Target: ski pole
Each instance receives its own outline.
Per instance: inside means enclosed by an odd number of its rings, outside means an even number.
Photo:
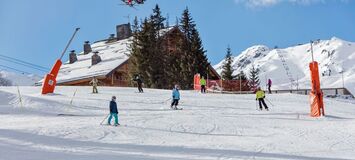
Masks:
[[[265,98],[274,108],[275,105],[273,103],[266,98]]]
[[[107,115],[102,121],[100,124],[101,126],[110,114],[107,114]]]
[[[255,103],[256,101],[255,105],[256,103],[256,110],[258,110],[257,103],[258,101],[256,99]]]

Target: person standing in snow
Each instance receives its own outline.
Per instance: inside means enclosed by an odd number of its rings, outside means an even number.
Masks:
[[[201,92],[202,93],[206,93],[206,81],[203,76],[202,76],[200,80]]]
[[[143,91],[142,87],[143,81],[139,75],[137,75],[134,80],[135,81],[137,82],[138,89],[139,93],[143,93]]]
[[[261,111],[262,109],[262,105],[264,105],[264,107],[267,111],[269,110],[267,105],[266,104],[264,100],[265,96],[265,92],[262,90],[261,89],[259,86],[256,93],[256,100],[260,101],[259,102],[259,107]]]
[[[175,85],[172,92],[172,100],[171,109],[175,109],[176,110],[178,109],[177,106],[179,102],[180,98],[179,87],[178,85]]]
[[[93,87],[93,92],[91,93],[98,93],[97,87],[99,82],[96,77],[92,77],[94,78],[88,83],[91,84]]]
[[[118,111],[117,107],[116,98],[115,96],[112,96],[112,100],[110,102],[110,115],[108,119],[108,125],[111,125],[112,116],[113,117],[115,118],[115,122],[114,124],[115,126],[120,125],[118,122]]]
[[[271,89],[272,82],[271,79],[268,79],[268,84],[267,82],[268,90],[269,94],[272,94]]]

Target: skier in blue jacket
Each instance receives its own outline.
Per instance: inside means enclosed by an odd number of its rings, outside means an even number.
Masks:
[[[171,109],[173,109],[177,110],[178,109],[177,106],[179,102],[180,98],[179,87],[178,85],[175,85],[174,89],[173,87],[172,96],[172,100]]]
[[[108,119],[108,125],[111,125],[111,120],[113,116],[115,119],[115,124],[114,124],[115,126],[120,125],[118,122],[118,111],[117,107],[116,98],[115,96],[112,96],[112,100],[110,102],[110,115]]]

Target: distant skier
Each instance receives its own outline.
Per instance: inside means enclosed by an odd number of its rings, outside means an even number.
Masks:
[[[266,104],[264,100],[265,96],[265,92],[262,90],[261,89],[259,86],[256,93],[256,100],[260,101],[259,102],[259,107],[261,111],[262,109],[262,105],[263,103],[264,107],[267,111],[269,110],[267,105]]]
[[[202,76],[200,80],[201,92],[202,93],[206,93],[206,81],[203,76]]]
[[[178,109],[177,106],[179,102],[180,98],[179,86],[177,85],[175,85],[172,92],[172,100],[171,109],[175,109],[176,110]]]
[[[267,82],[268,90],[269,94],[272,94],[271,89],[272,83],[271,79],[268,79],[268,84]]]
[[[136,80],[137,84],[137,85],[139,93],[143,93],[143,91],[142,87],[143,81],[139,75],[137,75],[134,79],[135,82]]]
[[[98,93],[98,91],[97,87],[99,82],[96,77],[92,77],[94,78],[88,83],[93,86],[93,89],[92,93]]]
[[[108,119],[108,125],[111,125],[111,120],[113,116],[115,118],[115,122],[114,124],[115,126],[120,125],[118,122],[118,111],[117,107],[116,98],[115,96],[112,96],[112,100],[110,102],[110,115]]]

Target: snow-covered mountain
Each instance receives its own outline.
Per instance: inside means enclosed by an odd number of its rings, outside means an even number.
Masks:
[[[36,82],[43,78],[37,75],[31,74],[23,74],[12,72],[1,70],[0,69],[0,74],[2,78],[4,78],[8,80],[13,84],[11,85],[28,86],[34,86]]]
[[[253,46],[247,49],[237,56],[233,58],[233,66],[235,70],[234,74],[237,74],[242,71],[248,74],[251,67],[253,65],[260,69],[259,77],[261,81],[261,85],[265,86],[268,78],[273,79],[273,87],[277,89],[304,88],[310,88],[310,81],[309,64],[312,60],[310,43],[308,43],[281,49],[270,49],[269,47],[262,45]],[[345,87],[353,94],[355,94],[355,43],[347,41],[334,37],[329,40],[319,40],[313,43],[314,59],[318,61],[322,88],[330,88],[341,87],[343,86],[342,79],[342,71],[344,76],[344,81]],[[222,73],[222,67],[224,60],[221,61],[221,62],[214,66],[218,73]]]

